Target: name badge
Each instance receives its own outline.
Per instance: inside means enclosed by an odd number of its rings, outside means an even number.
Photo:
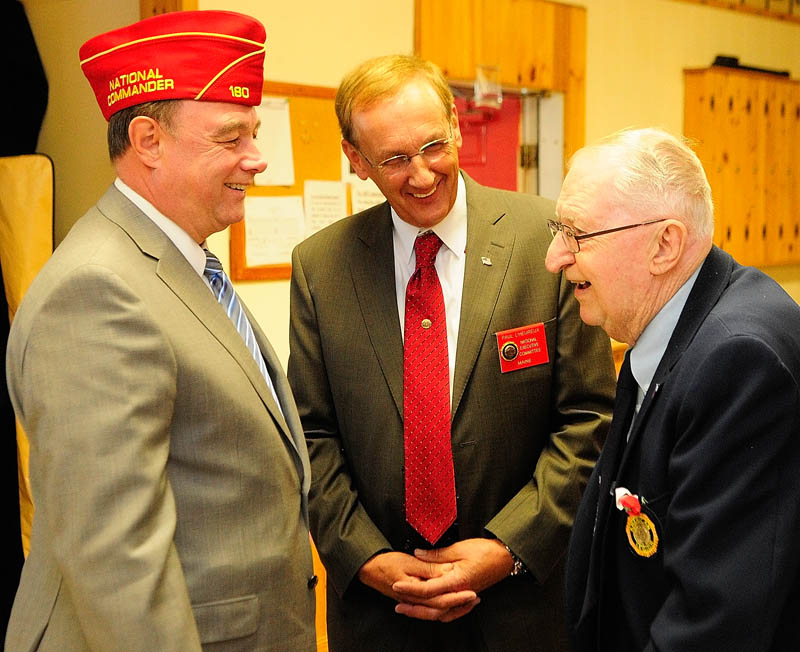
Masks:
[[[504,373],[542,364],[548,363],[549,359],[544,324],[539,323],[502,331],[496,333],[501,372]]]

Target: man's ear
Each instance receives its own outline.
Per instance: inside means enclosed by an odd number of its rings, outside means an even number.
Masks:
[[[463,143],[462,135],[460,131],[460,127],[458,114],[457,109],[454,102],[451,106],[451,128],[453,133],[454,141],[456,148],[460,149]]]
[[[159,167],[163,149],[163,131],[159,123],[152,118],[145,116],[136,116],[130,123],[128,129],[128,135],[132,152],[137,156],[144,165],[153,168]]]
[[[686,247],[688,232],[684,223],[676,219],[668,219],[660,225],[650,247],[652,252],[649,265],[650,271],[653,275],[665,274],[674,268],[679,262]]]
[[[354,171],[360,179],[365,180],[369,177],[368,173],[369,167],[357,150],[354,145],[345,139],[344,138],[341,142],[342,149],[349,161]]]

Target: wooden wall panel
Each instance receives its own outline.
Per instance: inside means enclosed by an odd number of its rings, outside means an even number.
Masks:
[[[766,249],[765,264],[784,264],[792,261],[797,252],[797,240],[794,232],[797,221],[796,212],[793,208],[791,179],[795,176],[798,162],[796,152],[800,143],[797,139],[797,129],[791,135],[790,130],[795,120],[792,109],[793,88],[786,84],[772,86],[767,98],[768,105],[765,104],[765,206],[768,235],[770,246]],[[787,147],[786,143],[795,143],[794,148]]]
[[[788,169],[787,179],[789,200],[788,208],[789,214],[788,226],[791,238],[791,245],[789,249],[791,260],[795,261],[800,259],[800,83],[791,87],[789,93],[789,100],[786,113],[786,134],[787,142],[793,144]]]
[[[516,66],[512,50],[506,36],[508,26],[513,20],[512,4],[508,2],[500,2],[494,3],[483,0],[474,1],[470,0],[469,4],[472,12],[472,44],[473,56],[472,67],[461,71],[461,80],[471,80],[475,77],[475,65],[496,65],[501,76],[500,81],[505,85],[509,85],[508,77],[512,74],[506,69],[510,66]],[[450,0],[446,0],[441,4],[448,4]]]
[[[555,25],[556,4],[520,0],[510,3],[510,9],[507,13],[507,20],[505,24],[496,23],[496,27],[502,31],[497,38],[506,45],[501,50],[502,55],[499,61],[501,73],[504,82],[512,85],[546,89],[553,89],[557,87],[554,79]]]
[[[476,0],[445,0],[441,1],[415,0],[415,49],[418,54],[437,63],[449,80],[470,80],[474,78],[475,64],[475,29],[483,23],[475,19],[476,12],[480,15],[480,7],[476,7]]]
[[[568,13],[559,13],[556,22],[556,42],[562,56],[555,56],[556,78],[561,84],[560,90],[564,93],[564,160],[566,165],[573,153],[585,144],[586,121],[585,116],[586,92],[586,50],[587,32],[586,11],[579,7],[571,7]]]
[[[715,210],[715,225],[714,244],[725,249],[725,237],[726,225],[722,219],[726,212],[723,206],[726,195],[723,191],[722,154],[705,137],[711,133],[715,133],[723,128],[722,122],[715,128],[711,127],[718,113],[717,104],[723,93],[721,78],[715,77],[708,78],[702,75],[686,72],[685,79],[684,134],[694,139],[693,146],[705,169],[711,187]]]
[[[714,197],[716,222],[714,242],[745,265],[776,265],[800,262],[800,219],[797,215],[800,118],[800,83],[782,77],[724,68],[685,71],[685,101],[684,134],[698,141],[695,148],[706,170]]]

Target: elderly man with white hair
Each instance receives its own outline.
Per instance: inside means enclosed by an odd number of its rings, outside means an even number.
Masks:
[[[567,560],[567,615],[573,646],[578,652],[761,652],[800,650],[800,630],[795,623],[800,612],[800,436],[800,307],[774,282],[759,270],[743,266],[712,244],[713,218],[711,191],[699,159],[682,141],[658,129],[625,130],[575,154],[557,204],[557,219],[550,222],[554,237],[545,260],[549,270],[572,281],[583,319],[631,346],[621,369],[611,430],[576,517]]]

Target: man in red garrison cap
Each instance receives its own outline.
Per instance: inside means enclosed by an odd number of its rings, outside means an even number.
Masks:
[[[75,225],[30,288],[14,320],[8,348],[8,379],[14,407],[31,441],[31,479],[36,510],[31,543],[7,633],[6,650],[124,651],[257,650],[308,652],[316,649],[314,625],[315,587],[306,515],[310,465],[294,401],[273,348],[233,289],[217,258],[204,247],[207,236],[243,219],[245,190],[266,166],[254,142],[259,126],[255,108],[262,96],[265,27],[250,17],[220,10],[164,14],[90,39],[80,50],[81,66],[108,121],[109,152],[119,178]]]

